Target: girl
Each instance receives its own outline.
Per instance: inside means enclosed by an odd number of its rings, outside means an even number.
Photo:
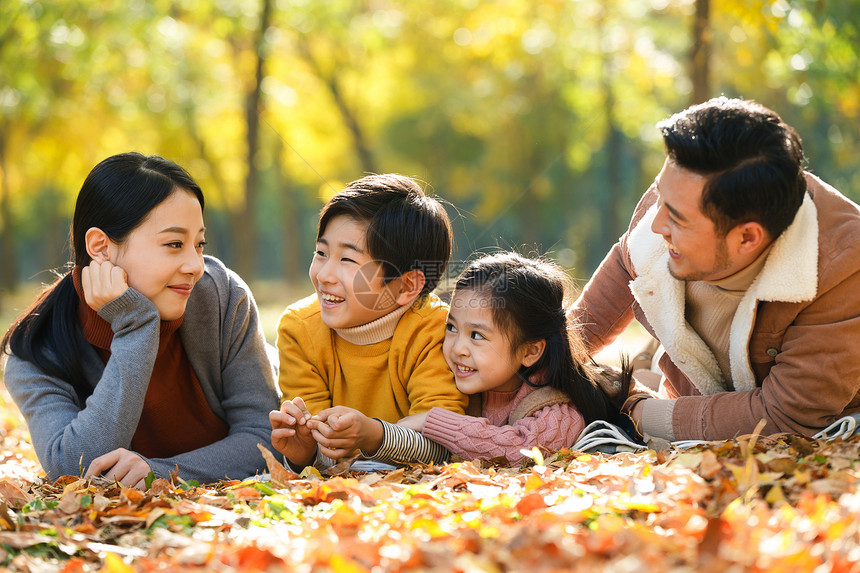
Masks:
[[[91,171],[78,194],[72,225],[74,268],[40,295],[4,335],[1,348],[8,354],[4,381],[25,418],[39,459],[50,480],[64,474],[101,475],[140,488],[150,471],[163,478],[177,471],[181,478],[209,482],[228,476],[241,479],[265,468],[256,443],[269,444],[268,413],[278,402],[274,387],[274,370],[268,359],[255,305],[247,286],[218,260],[204,255],[203,193],[184,168],[159,157],[127,153],[106,158]]]
[[[481,258],[471,263],[457,279],[450,307],[443,346],[446,361],[454,374],[457,386],[462,392],[480,398],[480,417],[463,416],[438,407],[403,419],[397,424],[419,431],[426,437],[442,445],[452,453],[467,459],[505,457],[514,464],[523,457],[519,450],[540,446],[553,450],[573,445],[586,425],[596,419],[607,419],[615,409],[594,381],[608,372],[578,359],[586,354],[577,345],[578,338],[569,336],[564,307],[564,296],[567,277],[559,267],[549,262],[525,258],[514,253],[501,253]],[[625,386],[631,382],[629,368],[624,367],[620,382]]]

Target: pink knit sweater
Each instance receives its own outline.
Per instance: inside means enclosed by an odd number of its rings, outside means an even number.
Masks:
[[[573,445],[586,425],[584,419],[575,407],[569,403],[545,407],[530,416],[508,425],[509,416],[519,402],[537,388],[524,383],[518,390],[510,392],[487,391],[482,394],[482,418],[462,415],[437,407],[431,409],[424,423],[422,435],[441,444],[453,453],[467,459],[490,459],[504,455],[512,465],[523,458],[520,450],[540,446],[553,450]]]

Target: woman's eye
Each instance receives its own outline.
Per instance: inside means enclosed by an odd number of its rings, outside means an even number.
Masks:
[[[314,256],[320,257],[324,257],[326,256],[324,252],[320,250],[316,250],[315,252],[314,250]]]
[[[199,250],[203,250],[208,243],[206,241],[202,241],[198,243],[197,247]]]
[[[484,340],[484,336],[480,333],[474,330],[471,334],[471,338],[475,340]]]
[[[350,258],[345,257],[341,259],[343,262],[356,263],[356,261]]]
[[[456,333],[457,331],[456,327],[452,324],[451,323],[447,323],[445,327],[447,332]]]
[[[168,247],[175,249],[181,249],[183,245],[181,241],[175,241],[167,244]]]

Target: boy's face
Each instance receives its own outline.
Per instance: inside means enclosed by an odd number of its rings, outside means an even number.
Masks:
[[[373,321],[389,313],[399,306],[397,299],[401,293],[402,279],[395,279],[384,285],[382,265],[373,259],[367,251],[365,239],[368,224],[344,215],[337,215],[329,221],[323,234],[317,242],[309,273],[320,303],[322,321],[330,328],[339,329],[363,325]]]

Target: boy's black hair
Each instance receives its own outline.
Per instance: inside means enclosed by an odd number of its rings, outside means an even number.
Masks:
[[[382,265],[385,284],[412,270],[421,270],[425,277],[425,284],[420,294],[421,298],[432,292],[445,272],[452,252],[453,234],[450,220],[440,201],[426,194],[419,184],[411,178],[397,174],[381,174],[367,176],[352,182],[328,201],[321,211],[318,224],[317,241],[322,237],[329,222],[336,216],[344,215],[358,221],[367,223],[366,246],[371,257]]]

